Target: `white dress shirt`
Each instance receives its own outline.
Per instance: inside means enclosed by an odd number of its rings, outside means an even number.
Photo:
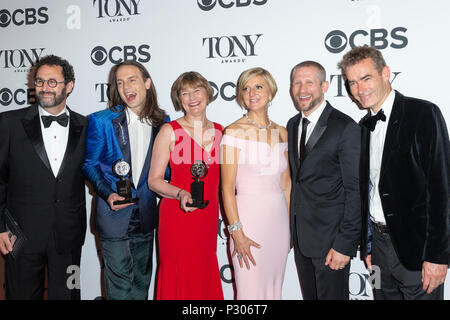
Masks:
[[[135,188],[137,188],[139,180],[144,164],[149,146],[152,132],[152,128],[150,124],[145,121],[140,121],[138,115],[131,111],[126,108],[126,111],[130,144],[132,177]]]
[[[313,131],[315,126],[319,120],[320,117],[326,105],[326,101],[324,100],[319,106],[317,109],[312,112],[309,116],[304,116],[306,115],[302,114],[304,118],[307,118],[310,122],[307,127],[306,135],[305,140],[305,144],[306,144]],[[298,147],[300,144],[301,134],[303,125],[303,121],[300,121],[299,126],[299,131],[297,145]]]
[[[66,127],[61,126],[58,122],[54,121],[51,124],[48,128],[44,128],[43,122],[41,116],[54,116],[40,106],[38,109],[42,135],[45,148],[50,164],[53,173],[56,178],[64,157],[67,145],[68,140],[68,136],[70,121]],[[66,106],[63,111],[56,115],[55,116],[58,116],[65,113],[69,116],[69,113]]]
[[[386,223],[383,211],[379,190],[379,184],[381,167],[385,138],[389,120],[395,97],[395,93],[392,89],[388,96],[381,106],[380,110],[382,109],[386,117],[386,121],[379,120],[376,125],[374,131],[371,132],[370,137],[370,172],[369,174],[371,186],[369,194],[369,210],[372,221],[385,224]],[[375,115],[371,109],[371,116]]]

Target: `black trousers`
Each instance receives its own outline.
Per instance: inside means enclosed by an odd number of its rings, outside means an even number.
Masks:
[[[296,241],[294,247],[295,261],[300,283],[302,294],[304,300],[349,300],[349,282],[350,262],[342,270],[333,270],[328,267],[330,266],[325,266],[326,257],[318,258],[312,258],[304,256],[301,252]]]
[[[375,283],[375,300],[443,300],[444,294],[444,285],[442,284],[431,293],[427,294],[422,288],[422,275],[421,271],[412,271],[405,268],[399,260],[391,241],[389,234],[381,233],[373,227],[372,250],[372,265],[379,267],[380,273],[380,278],[381,282],[379,286]]]
[[[44,299],[45,285],[45,270],[47,269],[48,290],[47,295],[49,300],[80,300],[79,277],[79,271],[81,255],[81,247],[69,252],[61,253],[56,252],[54,242],[53,236],[49,236],[48,243],[44,246],[40,252],[30,254],[23,252],[15,259],[9,254],[5,256],[5,291],[6,299],[11,300],[40,300]]]

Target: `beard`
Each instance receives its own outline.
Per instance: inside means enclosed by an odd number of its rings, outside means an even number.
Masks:
[[[50,108],[55,107],[62,103],[67,97],[66,87],[64,87],[59,95],[53,92],[45,92],[43,91],[39,93],[36,97],[36,99],[39,104],[42,108]],[[42,99],[41,96],[43,94],[51,94],[53,95],[53,99]]]
[[[308,112],[312,110],[321,103],[321,102],[324,98],[324,95],[322,95],[317,98],[311,101],[309,105],[303,108],[297,100],[295,102],[296,109],[301,112]]]

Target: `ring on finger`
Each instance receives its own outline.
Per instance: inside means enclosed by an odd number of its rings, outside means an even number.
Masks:
[[[237,253],[237,257],[238,259],[242,259],[244,257],[239,253]]]

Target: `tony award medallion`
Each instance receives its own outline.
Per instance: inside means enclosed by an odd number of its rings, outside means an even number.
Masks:
[[[192,175],[194,180],[191,184],[191,192],[193,203],[187,203],[186,206],[191,207],[204,208],[208,205],[209,201],[204,202],[204,182],[200,180],[202,179],[208,174],[207,166],[204,161],[199,160],[192,164],[190,171]]]
[[[119,159],[113,163],[112,170],[114,175],[121,179],[116,183],[117,189],[117,194],[120,196],[125,198],[125,200],[117,200],[112,203],[116,205],[131,203],[134,203],[138,201],[138,198],[132,198],[131,183],[127,177],[130,171],[130,166],[127,162],[122,159]]]

